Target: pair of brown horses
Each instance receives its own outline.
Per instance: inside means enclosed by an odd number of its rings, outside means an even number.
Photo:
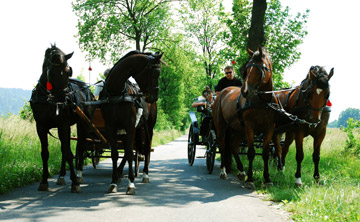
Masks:
[[[262,156],[264,163],[264,169],[263,174],[265,182],[265,186],[272,186],[269,173],[269,145],[272,139],[277,147],[278,155],[281,160],[278,167],[281,168],[281,164],[285,164],[285,159],[289,146],[295,138],[296,142],[298,168],[296,173],[297,183],[301,184],[301,162],[303,158],[303,138],[310,134],[315,138],[313,158],[315,165],[314,178],[319,179],[318,165],[320,157],[320,146],[325,135],[329,114],[323,111],[328,99],[330,91],[328,82],[333,74],[333,68],[329,74],[321,67],[312,67],[301,85],[292,91],[282,91],[274,92],[272,77],[273,71],[271,58],[260,46],[256,52],[247,49],[250,59],[246,65],[246,72],[243,77],[244,81],[242,88],[234,87],[225,88],[216,99],[213,105],[213,119],[217,134],[217,138],[221,155],[221,170],[220,177],[225,179],[231,170],[232,160],[234,156],[239,172],[237,176],[241,180],[246,180],[245,184],[246,188],[255,189],[253,175],[253,161],[255,156],[254,141],[254,135],[263,134],[263,147]],[[288,118],[289,113],[296,115],[297,121],[295,126],[286,128],[286,141],[282,151],[278,137],[274,132],[275,127],[293,121]],[[247,141],[249,166],[246,174],[243,165],[238,155],[239,145],[241,141]],[[281,112],[271,108],[270,104],[275,105]]]

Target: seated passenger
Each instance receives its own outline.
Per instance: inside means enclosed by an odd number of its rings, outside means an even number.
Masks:
[[[199,96],[197,100],[198,101],[196,101],[192,103],[192,107],[197,108],[195,107],[202,106],[207,107],[211,107],[212,104],[214,100],[214,97],[211,89],[209,88],[211,87],[206,86],[205,90],[202,92],[202,96]]]
[[[99,98],[100,93],[103,89],[104,85],[104,81],[101,81],[97,83],[95,88],[94,95],[96,100],[100,99]],[[104,75],[106,79],[111,69],[109,68],[110,69],[106,69],[104,72]]]

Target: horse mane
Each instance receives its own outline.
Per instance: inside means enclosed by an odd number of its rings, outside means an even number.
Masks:
[[[316,75],[316,79],[314,80],[319,88],[324,89],[325,89],[329,88],[328,75],[328,74],[323,66],[315,65],[317,66],[313,66],[309,69]],[[309,80],[309,73],[307,73],[306,77],[301,83],[301,85],[305,84],[305,82]]]
[[[109,74],[106,79],[110,76],[110,74],[117,65],[127,58],[133,55],[139,54],[150,55],[153,53],[145,53],[147,52],[142,53],[137,50],[133,50],[129,52],[117,61],[110,70],[109,73]]]

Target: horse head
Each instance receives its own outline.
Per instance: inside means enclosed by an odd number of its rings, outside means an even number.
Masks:
[[[73,76],[72,75],[72,68],[68,65],[67,60],[71,58],[73,54],[73,52],[67,55],[54,45],[51,45],[51,48],[48,48],[45,53],[45,57],[43,67],[43,75],[46,75],[46,79],[47,81],[46,86],[47,90],[51,92],[56,97],[58,102],[65,99],[65,91],[68,86],[69,77]]]
[[[249,98],[257,94],[258,91],[267,90],[273,90],[272,77],[272,63],[270,58],[260,45],[257,51],[253,52],[251,49],[247,48],[248,53],[251,58],[246,65],[246,72],[244,76],[244,82],[243,86],[241,90],[242,94],[245,98]]]
[[[305,102],[309,109],[310,120],[313,122],[319,122],[321,118],[322,110],[326,105],[330,95],[329,81],[334,73],[334,68],[332,68],[329,75],[323,67],[319,66],[312,66],[310,69],[306,78],[301,85],[301,91],[304,95]]]
[[[141,90],[144,94],[146,102],[151,103],[158,101],[159,87],[160,66],[160,62],[165,64],[161,59],[163,54],[161,53],[156,53],[154,54],[142,54],[146,60],[146,63],[145,67],[142,72],[137,72],[132,75],[138,84]]]

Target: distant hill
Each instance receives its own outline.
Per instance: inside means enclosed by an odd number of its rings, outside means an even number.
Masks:
[[[18,114],[21,109],[24,105],[26,101],[29,101],[31,94],[32,90],[26,90],[15,88],[0,88],[0,116],[5,115],[9,113],[16,114]]]

